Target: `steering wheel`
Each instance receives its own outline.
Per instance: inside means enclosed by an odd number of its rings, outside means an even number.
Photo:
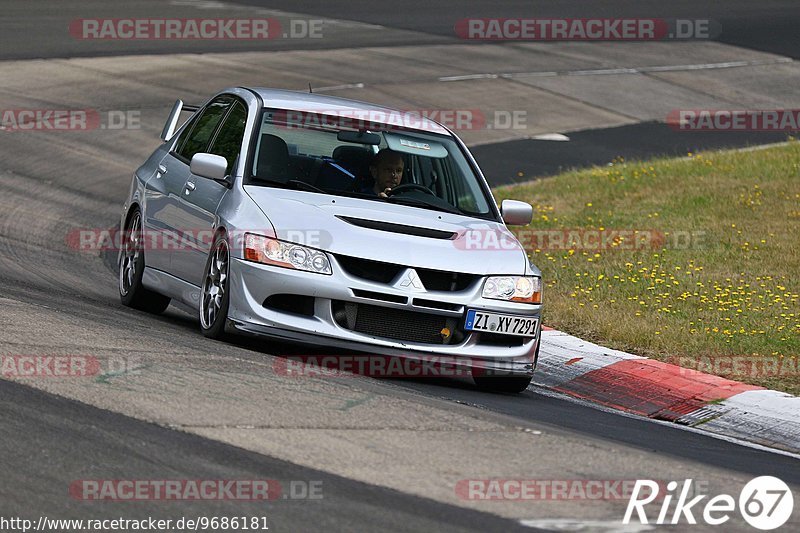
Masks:
[[[424,192],[433,196],[436,196],[436,194],[428,188],[422,185],[414,183],[406,183],[408,184],[403,184],[391,189],[388,196],[392,196],[405,191],[414,190],[418,190]]]

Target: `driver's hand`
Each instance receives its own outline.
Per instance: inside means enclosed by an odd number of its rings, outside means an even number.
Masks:
[[[391,193],[392,188],[387,188],[385,189],[380,194],[379,192],[379,197],[386,198],[388,198],[390,193]]]

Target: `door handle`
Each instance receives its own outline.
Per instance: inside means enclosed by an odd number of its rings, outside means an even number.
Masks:
[[[194,182],[187,182],[185,186],[184,192],[186,196],[196,189],[196,186]]]

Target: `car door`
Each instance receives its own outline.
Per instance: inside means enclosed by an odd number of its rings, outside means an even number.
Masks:
[[[191,235],[196,234],[197,228],[192,227],[192,221],[185,218],[185,213],[182,208],[182,200],[187,182],[191,175],[189,167],[192,156],[196,153],[206,151],[213,135],[227,112],[232,101],[231,97],[220,97],[210,103],[191,118],[170,150],[160,163],[157,173],[147,184],[147,213],[145,219],[145,226],[153,236],[147,255],[148,266],[168,272],[179,277],[184,277],[172,262],[176,253],[181,254],[186,247],[191,245]]]
[[[213,180],[190,174],[185,183],[181,197],[181,219],[196,230],[194,234],[186,236],[187,245],[172,256],[173,269],[180,274],[182,279],[199,286],[202,282],[202,278],[213,237],[213,230],[217,224],[217,209],[224,195],[229,189],[227,185]],[[206,152],[224,157],[227,162],[227,176],[231,176],[240,155],[247,118],[247,106],[238,99],[231,103],[224,119],[213,135]]]

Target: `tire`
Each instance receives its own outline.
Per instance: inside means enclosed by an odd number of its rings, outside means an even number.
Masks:
[[[226,337],[225,327],[229,308],[229,290],[230,252],[227,239],[225,234],[218,234],[211,248],[204,272],[200,303],[200,318],[201,332],[207,337],[220,340]]]
[[[532,380],[532,376],[486,376],[476,375],[473,371],[473,379],[477,387],[483,390],[510,393],[520,393],[526,390]],[[534,372],[538,364],[539,352],[541,344],[541,338],[537,344],[534,356],[533,366]]]
[[[526,390],[532,380],[532,376],[472,376],[479,389],[491,391],[509,393],[520,393]]]
[[[145,267],[145,257],[141,242],[142,220],[140,209],[136,208],[130,215],[123,234],[122,249],[118,266],[118,286],[122,305],[155,314],[160,314],[169,306],[170,298],[145,288],[142,283],[143,272]]]

